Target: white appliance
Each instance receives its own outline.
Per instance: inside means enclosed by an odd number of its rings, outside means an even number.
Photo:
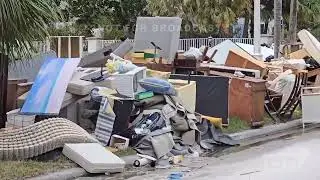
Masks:
[[[302,102],[302,115],[303,125],[306,123],[320,123],[320,112],[318,108],[319,106],[320,108],[320,87],[306,87],[302,89],[302,96],[301,94]]]
[[[146,78],[146,74],[147,68],[145,67],[137,67],[135,69],[123,74],[115,74],[108,78],[111,82],[111,89],[114,89],[120,94],[134,99],[136,94],[146,91],[139,85],[139,80]],[[108,87],[107,85],[104,86]],[[109,81],[104,81],[107,82]]]

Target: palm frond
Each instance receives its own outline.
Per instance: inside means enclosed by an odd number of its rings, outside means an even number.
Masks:
[[[13,59],[18,57],[29,56],[31,52],[35,50],[33,43],[35,41],[41,41],[49,36],[48,31],[48,25],[52,23],[56,22],[61,18],[58,7],[53,4],[50,0],[0,0],[0,25],[1,23],[0,32],[0,52],[10,56],[12,60]]]

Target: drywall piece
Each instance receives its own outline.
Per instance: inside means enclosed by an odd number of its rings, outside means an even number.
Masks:
[[[255,56],[254,51],[254,46],[250,44],[238,43],[236,43],[236,44],[248,53],[253,56],[254,54]],[[261,54],[263,58],[264,61],[268,56],[273,56],[274,54],[274,50],[270,48],[266,47],[261,47]]]
[[[319,63],[320,63],[320,43],[309,31],[305,30],[301,30],[298,34],[299,39],[300,39],[303,44],[303,46],[310,55]]]
[[[135,34],[134,47],[134,51],[143,51],[147,49],[154,49],[154,46],[150,43],[153,42],[157,46],[158,46],[163,50],[160,50],[160,56],[169,61],[172,62],[178,49],[182,19],[178,17],[138,17],[137,22]]]
[[[55,114],[59,114],[67,88],[68,84],[72,77],[73,73],[80,61],[80,58],[56,58],[48,57],[44,62],[35,80],[24,104],[21,110],[21,113],[28,114],[48,114],[50,115]]]
[[[303,123],[319,123],[320,121],[320,111],[316,108],[314,107],[319,107],[320,105],[320,93],[318,92],[313,92],[311,91],[320,90],[320,87],[304,87],[303,90],[301,98],[302,98],[302,117]]]
[[[88,172],[91,173],[107,173],[105,172],[111,173],[122,172],[125,166],[125,162],[117,156],[112,153],[106,149],[106,148],[101,145],[97,143],[84,143],[80,144],[65,144],[63,150],[63,154],[70,159],[78,164]]]

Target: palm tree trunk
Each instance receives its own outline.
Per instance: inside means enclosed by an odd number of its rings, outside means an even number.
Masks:
[[[281,37],[281,26],[282,8],[282,0],[274,0],[274,17],[275,21],[274,30],[274,54],[275,58],[279,58],[280,47]]]
[[[291,0],[290,11],[289,29],[289,40],[291,44],[296,43],[297,37],[297,17],[298,7],[297,0]]]
[[[7,93],[8,75],[8,56],[4,55],[5,54],[0,54],[0,92],[0,129],[3,128],[5,128],[6,121],[7,119],[6,115],[7,97]]]

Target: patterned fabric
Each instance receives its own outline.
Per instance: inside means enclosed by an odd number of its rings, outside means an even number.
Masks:
[[[110,138],[112,134],[114,122],[116,117],[115,113],[113,111],[113,100],[110,98],[102,97],[102,100],[100,105],[99,114],[97,120],[97,122],[95,132],[96,137],[104,146],[108,145]]]

